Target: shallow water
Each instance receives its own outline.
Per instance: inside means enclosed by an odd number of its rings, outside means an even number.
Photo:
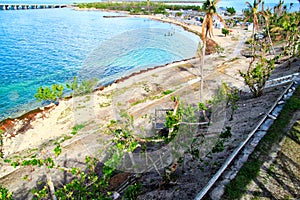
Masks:
[[[39,86],[44,86],[56,83],[63,83],[67,82],[77,75],[81,78],[88,78],[97,77],[100,83],[104,84],[138,70],[156,66],[195,56],[198,40],[196,36],[185,31],[181,28],[170,24],[139,18],[103,18],[103,15],[116,15],[97,11],[76,11],[69,9],[38,9],[36,10],[20,10],[0,11],[0,97],[0,120],[9,116],[14,117],[38,106],[33,96]]]

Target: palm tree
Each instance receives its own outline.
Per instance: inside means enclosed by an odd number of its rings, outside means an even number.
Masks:
[[[257,30],[258,32],[259,26],[258,18],[259,12],[259,4],[263,1],[261,0],[254,0],[253,5],[251,3],[247,2],[245,2],[247,5],[249,13],[248,13],[249,15],[245,18],[244,22],[249,21],[247,20],[252,19],[253,21],[252,36],[253,40],[252,45],[252,54],[254,57],[254,48],[255,34]]]
[[[208,35],[208,33],[211,38],[213,35],[213,18],[214,16],[218,17],[221,22],[226,26],[225,22],[221,16],[216,12],[216,4],[220,1],[218,0],[206,0],[203,4],[203,10],[207,11],[202,24],[202,43],[203,43],[200,48],[197,49],[201,51],[198,51],[201,62],[200,67],[201,67],[200,71],[201,75],[200,94],[200,103],[203,103],[203,75],[204,59],[206,47],[206,40]]]
[[[216,11],[216,4],[220,1],[218,0],[206,0],[203,5],[203,9],[206,10],[206,14],[203,21],[202,26],[202,39],[206,39],[209,33],[210,38],[211,37],[213,36],[213,18],[215,15],[218,19],[219,17],[220,22],[224,23],[224,25],[226,25],[224,20]],[[205,31],[205,35],[204,33]]]
[[[247,4],[248,8],[249,12],[250,11],[249,15],[245,18],[244,22],[248,21],[251,17],[253,21],[253,27],[252,34],[253,38],[255,34],[258,29],[259,21],[258,23],[259,5],[261,2],[261,0],[254,0],[253,5],[251,3],[247,2],[244,2]]]
[[[147,0],[147,3],[148,15],[150,14],[150,0]]]
[[[280,0],[277,6],[274,7],[274,13],[278,14],[280,16],[282,13],[282,6],[284,3],[285,2]]]
[[[273,53],[274,55],[275,53],[275,52],[272,40],[270,34],[270,30],[269,25],[270,17],[272,17],[272,14],[270,9],[269,8],[266,10],[263,9],[262,12],[262,16],[263,16],[265,20],[266,28],[268,36],[271,46]]]
[[[293,51],[288,53],[292,53],[295,54],[297,50],[299,42],[300,37],[299,33],[300,29],[299,26],[300,20],[300,16],[299,12],[295,12],[291,13],[283,12],[283,14],[277,18],[275,22],[273,22],[272,26],[270,29],[271,33],[276,34],[279,38],[283,39],[286,43],[285,48],[284,46],[284,51],[289,51],[293,48]]]

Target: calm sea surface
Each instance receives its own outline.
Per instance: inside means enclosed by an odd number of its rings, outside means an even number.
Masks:
[[[135,71],[188,58],[195,56],[198,40],[196,36],[174,25],[140,18],[103,18],[103,15],[114,15],[116,14],[93,11],[76,11],[69,9],[37,9],[35,10],[18,10],[0,11],[0,120],[10,116],[15,117],[39,105],[33,97],[38,87],[59,83],[63,84],[71,80],[76,74],[80,78],[88,78],[97,77],[102,85]]]
[[[104,15],[114,15],[116,14],[94,11],[76,11],[69,9],[39,9],[35,10],[18,10],[0,11],[0,121],[8,116],[15,117],[41,105],[35,101],[33,96],[39,86],[47,86],[57,83],[66,84],[76,75],[80,78],[87,78],[98,77],[100,84],[106,84],[118,78],[139,70],[195,56],[198,40],[196,36],[185,31],[181,28],[173,25],[140,18],[103,18]],[[51,4],[71,4],[75,2],[89,2],[85,0],[14,0],[10,1],[0,0],[0,4],[4,3]],[[219,6],[225,7],[232,6],[239,10],[245,7],[244,1],[221,0]],[[299,1],[284,1],[295,4],[293,9],[299,10]],[[274,6],[277,1],[266,1],[266,5]]]

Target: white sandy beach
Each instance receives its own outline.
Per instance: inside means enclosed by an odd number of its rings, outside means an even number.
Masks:
[[[63,135],[69,135],[75,125],[87,123],[88,124],[93,121],[103,125],[109,122],[109,120],[115,118],[114,108],[112,107],[116,97],[112,96],[113,91],[119,90],[126,85],[133,88],[134,83],[145,83],[150,85],[150,87],[154,87],[151,83],[161,85],[167,80],[156,77],[152,75],[156,73],[159,77],[165,74],[172,74],[175,69],[179,66],[191,63],[196,61],[184,61],[159,68],[143,73],[134,76],[120,83],[107,87],[102,91],[98,91],[85,97],[78,97],[68,100],[61,100],[58,106],[54,106],[48,111],[37,114],[31,122],[29,127],[21,133],[19,131],[24,123],[14,120],[14,127],[7,128],[6,136],[15,135],[4,140],[4,149],[5,155],[12,155],[13,153],[22,151],[29,148],[34,148],[50,140]],[[218,43],[225,51],[222,55],[214,54],[207,57],[205,63],[204,71],[207,83],[210,81],[229,81],[233,84],[243,88],[242,80],[238,75],[238,70],[242,69],[247,67],[247,59],[239,56],[242,45],[245,40],[251,33],[244,30],[240,27],[233,29],[229,36],[225,37],[221,34],[221,29],[214,29],[214,36],[212,39]],[[186,80],[190,80],[197,79],[199,74],[198,63],[195,66],[188,69],[191,73],[181,73],[180,76],[181,81],[176,82],[175,75],[170,81],[164,88],[166,90],[173,85],[178,85]],[[179,25],[191,31],[201,33],[201,27],[194,25],[188,25],[173,19],[164,18],[164,19],[154,16],[132,16],[139,17],[148,18],[174,24]],[[133,113],[139,107],[145,108],[155,102],[150,100],[145,103],[135,106],[130,109]],[[142,91],[135,92],[136,97],[127,97],[137,99],[143,96]],[[236,57],[241,57],[235,61],[230,60]],[[154,91],[157,92],[162,89],[153,88]],[[198,97],[196,93],[194,97]],[[101,107],[101,104],[106,105]]]

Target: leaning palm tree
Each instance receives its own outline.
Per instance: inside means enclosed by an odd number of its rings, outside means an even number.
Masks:
[[[216,4],[220,1],[218,0],[206,0],[203,4],[203,8],[206,12],[202,25],[202,44],[199,50],[199,48],[198,47],[198,51],[201,62],[200,67],[201,67],[200,71],[201,75],[200,96],[200,102],[203,103],[203,75],[204,59],[206,47],[206,42],[208,34],[210,37],[210,39],[213,35],[213,17],[215,16],[226,26],[225,22],[221,16],[216,12]]]
[[[269,8],[265,10],[262,10],[262,15],[265,21],[266,27],[266,29],[268,36],[271,46],[273,53],[274,55],[275,53],[275,52],[272,40],[270,34],[270,30],[269,26],[270,22],[270,19],[272,16],[271,10]]]
[[[213,35],[213,18],[215,15],[218,19],[219,17],[220,22],[224,23],[225,26],[225,22],[223,19],[216,11],[216,4],[220,1],[218,0],[206,0],[203,4],[203,8],[206,12],[206,14],[203,21],[202,26],[202,39],[207,38],[208,35],[208,33],[211,38]]]
[[[250,10],[250,15],[249,15],[245,18],[244,22],[248,21],[251,17],[253,21],[252,37],[253,35],[253,38],[255,34],[258,29],[259,24],[258,20],[259,10],[259,5],[261,2],[261,0],[254,0],[253,5],[251,3],[247,2],[245,2],[247,5],[249,12]]]
[[[263,1],[261,0],[254,0],[253,5],[251,3],[247,2],[244,3],[246,3],[248,8],[249,14],[245,19],[244,22],[249,21],[247,20],[252,19],[253,23],[252,34],[253,43],[252,41],[252,54],[253,56],[255,51],[254,48],[255,35],[259,28],[258,15],[260,14],[259,9],[259,4]]]

